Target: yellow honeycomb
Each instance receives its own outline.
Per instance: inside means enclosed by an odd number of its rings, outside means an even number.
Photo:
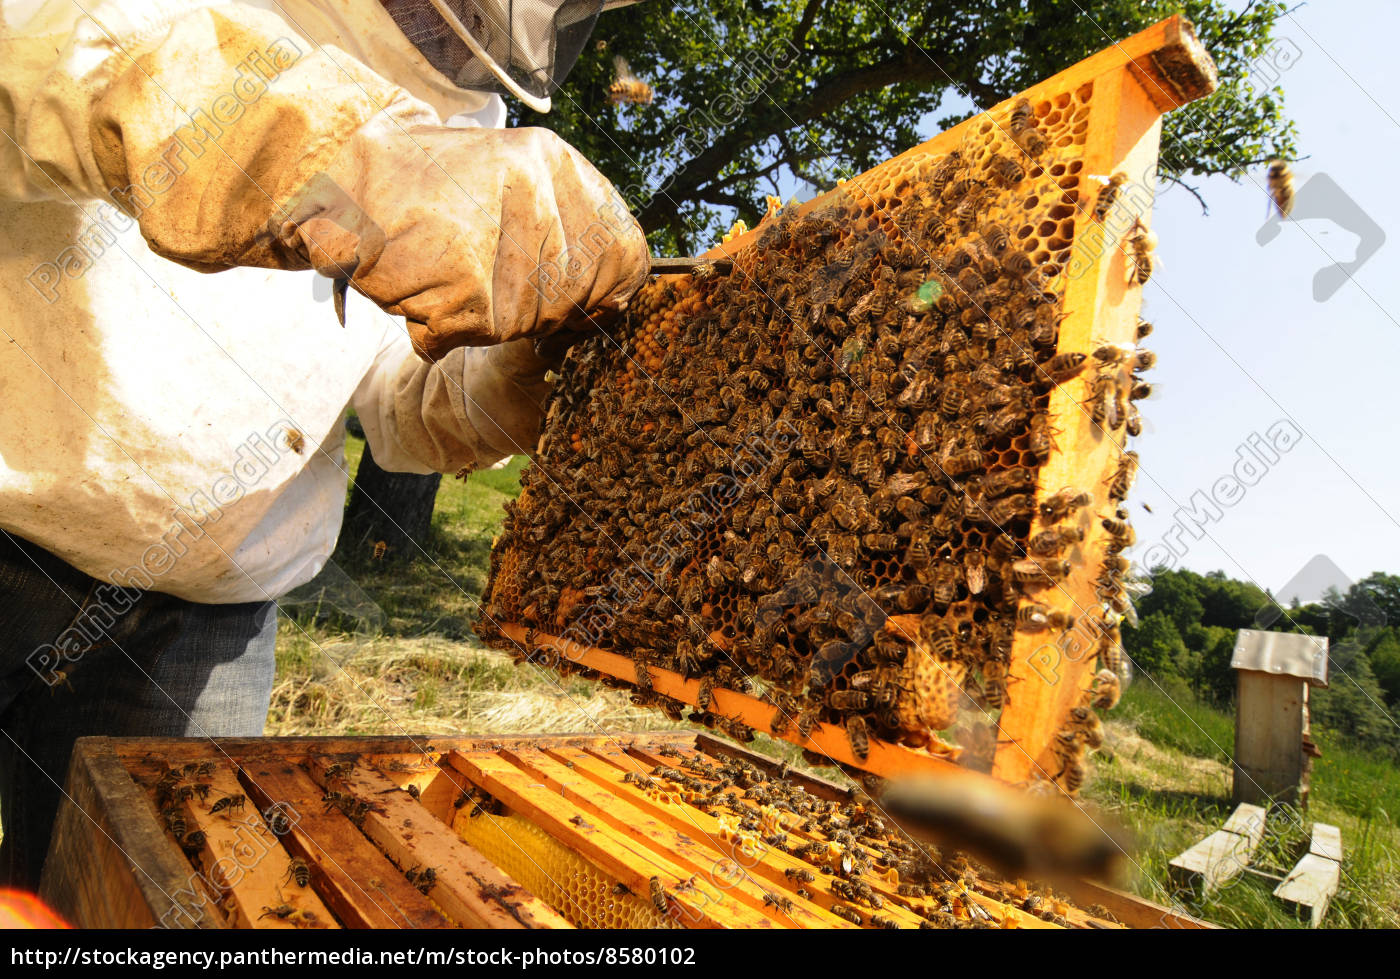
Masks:
[[[622,929],[678,927],[674,920],[661,913],[646,897],[618,890],[618,884],[594,865],[527,820],[511,815],[469,817],[465,812],[456,818],[454,827],[459,836],[576,927]]]

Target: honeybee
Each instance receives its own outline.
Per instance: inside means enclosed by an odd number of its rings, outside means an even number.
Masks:
[[[1141,416],[1136,407],[1130,403],[1125,407],[1125,430],[1128,435],[1133,437],[1137,437],[1141,435],[1143,427]]]
[[[1114,387],[1114,379],[1109,374],[1100,374],[1092,380],[1090,387],[1090,395],[1088,403],[1090,418],[1098,428],[1103,429],[1115,427],[1109,424],[1109,409],[1112,402],[1111,397]]]
[[[858,926],[863,924],[863,917],[858,911],[846,905],[838,904],[833,904],[830,909],[832,913]]]
[[[1038,461],[1044,462],[1051,453],[1054,447],[1054,440],[1048,416],[1044,414],[1038,414],[1032,417],[1028,434],[1028,448]]]
[[[377,561],[382,561],[387,552],[388,546],[387,541],[380,540],[373,543],[372,560]]]
[[[1021,583],[1034,584],[1048,584],[1067,577],[1072,569],[1069,561],[1059,560],[1038,561],[1031,559],[1025,559],[1012,562],[1010,569],[1013,579]]]
[[[425,895],[432,891],[437,882],[437,874],[435,869],[431,867],[421,869],[418,865],[405,872],[405,879],[418,890]]]
[[[1026,631],[1035,632],[1049,628],[1060,632],[1073,627],[1076,620],[1074,616],[1061,610],[1052,609],[1038,603],[1026,602],[1018,609],[1016,615],[1017,626]]]
[[[1070,727],[1077,732],[1087,747],[1094,749],[1102,747],[1105,737],[1103,725],[1101,721],[1094,712],[1087,707],[1077,706],[1070,711]]]
[[[1130,523],[1123,519],[1105,517],[1101,520],[1101,524],[1110,536],[1113,554],[1133,545],[1136,541],[1135,532]]]
[[[1077,794],[1082,787],[1087,778],[1088,772],[1087,766],[1082,757],[1076,757],[1066,761],[1064,767],[1057,776],[1057,780],[1061,782],[1066,792],[1072,795]]]
[[[1018,99],[1013,105],[1009,116],[1008,130],[1013,137],[1021,134],[1034,124],[1034,110],[1029,100],[1023,97]]]
[[[966,449],[959,452],[951,453],[942,460],[942,468],[947,475],[957,477],[981,468],[984,464],[984,456],[978,449]]]
[[[1054,382],[1058,383],[1066,381],[1078,375],[1082,370],[1088,357],[1083,352],[1065,352],[1057,355],[1041,366],[1041,370]]]
[[[774,894],[770,892],[765,892],[764,896],[765,906],[772,905],[782,912],[789,913],[793,911],[795,906],[792,899]]]
[[[1020,248],[1012,248],[1006,252],[1002,261],[1002,267],[1004,271],[1013,276],[1024,277],[1034,269],[1034,263],[1030,255]]]
[[[1091,497],[1087,492],[1073,487],[1065,487],[1042,502],[1040,508],[1042,516],[1049,521],[1061,521],[1075,511],[1091,503]]]
[[[1150,278],[1154,269],[1153,253],[1157,246],[1157,236],[1139,223],[1135,223],[1134,228],[1128,239],[1128,243],[1134,265],[1130,278],[1131,281],[1143,286]]]
[[[981,488],[984,497],[991,498],[1002,496],[1014,492],[1026,492],[1035,486],[1035,473],[1028,468],[1017,467],[990,474],[983,482]]]
[[[869,744],[868,733],[864,718],[859,715],[848,717],[845,723],[845,727],[851,750],[858,761],[863,762],[869,757]]]
[[[618,54],[614,59],[615,78],[608,88],[609,101],[616,105],[625,103],[637,105],[650,105],[654,99],[654,92],[651,86],[633,75],[627,60]]]
[[[1105,219],[1109,211],[1119,194],[1121,187],[1127,182],[1128,178],[1126,174],[1119,172],[1112,175],[1098,193],[1093,209],[1094,220],[1101,222]]]
[[[305,448],[305,439],[302,433],[298,430],[294,428],[288,428],[284,436],[286,446],[299,455],[303,453]]]
[[[1054,557],[1067,547],[1084,540],[1085,533],[1082,527],[1053,527],[1032,537],[1028,545],[1028,554]]]
[[[985,248],[993,255],[1000,255],[1006,250],[1010,243],[1009,235],[1005,227],[999,224],[993,223],[985,226],[982,235],[982,241]]]
[[[1047,139],[1036,126],[1028,129],[1017,138],[1018,145],[1030,156],[1034,158],[1040,157],[1050,145]]]
[[[1029,101],[1023,98],[1014,105],[1010,117],[1008,128],[1013,139],[1019,147],[1032,157],[1039,157],[1048,146],[1048,142],[1034,123],[1035,112]]]
[[[323,772],[323,779],[328,781],[334,779],[342,779],[346,776],[352,773],[355,767],[355,763],[353,762],[341,762],[335,763],[327,767]]]
[[[1123,453],[1114,473],[1109,482],[1109,494],[1112,499],[1119,500],[1125,499],[1132,487],[1138,468],[1138,455],[1134,450]]]
[[[177,839],[182,838],[185,834],[187,829],[187,825],[182,813],[179,810],[172,807],[163,812],[167,828]]]
[[[1084,753],[1084,748],[1080,732],[1071,725],[1067,725],[1056,733],[1050,744],[1051,752],[1056,761],[1066,766],[1071,762],[1082,757]]]
[[[1287,162],[1280,160],[1270,162],[1267,173],[1267,187],[1271,200],[1281,218],[1289,218],[1294,202],[1294,177],[1291,168]]]
[[[225,811],[230,812],[235,809],[243,810],[246,803],[246,797],[242,794],[236,794],[223,797],[216,801],[208,810],[209,814],[214,814]]]
[[[998,527],[1002,527],[1013,521],[1027,520],[1033,515],[1033,504],[1031,498],[1028,494],[1014,494],[996,500],[985,512],[986,521]]]
[[[666,914],[669,908],[669,903],[665,890],[657,876],[652,876],[649,880],[649,893],[651,901],[659,913]]]
[[[993,158],[988,166],[988,170],[992,177],[1005,186],[1010,187],[1020,182],[1025,176],[1025,169],[1018,161],[997,153]]]
[[[1093,693],[1092,706],[1099,710],[1111,710],[1116,706],[1121,697],[1121,682],[1118,674],[1113,669],[1103,668],[1096,673],[1093,684]]]
[[[300,857],[294,857],[289,863],[287,872],[283,879],[284,881],[293,880],[299,887],[304,888],[308,886],[310,878],[310,869],[306,860]]]

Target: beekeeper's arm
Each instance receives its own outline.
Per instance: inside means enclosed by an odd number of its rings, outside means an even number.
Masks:
[[[494,466],[514,455],[533,453],[538,441],[548,384],[543,378],[554,359],[538,356],[530,339],[486,347],[468,347],[454,350],[434,366],[414,357],[401,332],[388,332],[374,369],[367,374],[352,400],[378,465],[390,471],[451,473]]]
[[[152,250],[167,258],[209,272],[242,265],[317,271],[343,278],[391,314],[405,316],[418,353],[432,360],[463,344],[482,345],[551,333],[623,306],[648,271],[644,238],[605,179],[574,150],[543,129],[464,130],[441,127],[433,111],[340,51],[314,46],[272,11],[236,3],[198,9],[161,24],[167,5],[93,2],[92,15],[52,36],[0,28],[4,92],[0,107],[20,170],[0,179],[7,197],[77,201],[115,198],[129,203]],[[245,67],[254,52],[270,85]]]

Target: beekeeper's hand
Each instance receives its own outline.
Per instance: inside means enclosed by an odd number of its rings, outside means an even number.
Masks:
[[[240,3],[178,9],[156,18],[130,18],[146,28],[109,35],[107,23],[45,60],[52,43],[36,42],[27,70],[0,78],[0,103],[18,110],[15,163],[0,179],[0,197],[61,200],[111,198],[136,218],[151,250],[171,260],[208,272],[239,266],[316,270],[343,279],[390,312],[406,316],[419,354],[434,359],[456,346],[491,344],[586,325],[590,316],[614,314],[640,285],[649,271],[644,236],[608,182],[574,150],[547,131],[444,129],[434,110],[339,50],[307,43],[276,10]],[[237,61],[231,52],[254,52],[256,60]]]
[[[610,184],[574,149],[544,129],[495,130],[418,127],[411,129],[373,122],[355,134],[325,169],[311,178],[268,223],[281,245],[330,278],[348,277],[355,288],[391,313],[405,317],[419,355],[432,360],[461,345],[484,345],[584,328],[621,310],[646,277],[649,267],[646,239]]]

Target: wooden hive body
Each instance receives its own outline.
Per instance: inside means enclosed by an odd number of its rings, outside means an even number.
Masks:
[[[496,546],[480,635],[521,657],[638,686],[637,699],[671,709],[697,704],[700,718],[743,738],[751,728],[789,739],[822,756],[878,774],[979,769],[1008,782],[1077,788],[1097,668],[1120,659],[1112,604],[1122,602],[1121,543],[1102,521],[1117,519],[1141,291],[1130,241],[1149,226],[1161,114],[1213,89],[1213,68],[1185,22],[1175,17],[1111,48],[801,206],[787,208],[711,253],[734,259],[729,277],[661,277],[640,293],[621,332],[576,346],[555,391],[538,455]],[[1128,352],[1117,364],[1088,356],[1112,343]],[[1034,552],[1044,531],[1061,534],[1065,547]],[[1064,489],[1085,498],[1068,510],[1050,505]],[[1126,177],[1110,207],[1103,189],[1117,173]],[[1057,369],[1077,354],[1082,370]]]
[[[41,889],[44,900],[78,927],[289,928],[850,927],[857,923],[840,906],[857,909],[862,927],[1030,927],[1197,926],[1193,920],[1114,890],[1088,884],[1076,901],[1103,906],[1093,913],[1048,895],[1028,914],[1025,886],[977,878],[957,856],[924,854],[877,821],[846,834],[853,809],[849,793],[819,778],[781,771],[775,762],[704,734],[670,733],[482,738],[81,739],[77,745]],[[822,872],[846,853],[834,840],[839,832],[847,839],[851,864],[835,875]],[[898,888],[918,881],[928,896]],[[804,818],[777,806],[775,792]],[[242,805],[217,805],[222,799],[242,796]],[[900,869],[884,863],[881,853],[893,854]]]

